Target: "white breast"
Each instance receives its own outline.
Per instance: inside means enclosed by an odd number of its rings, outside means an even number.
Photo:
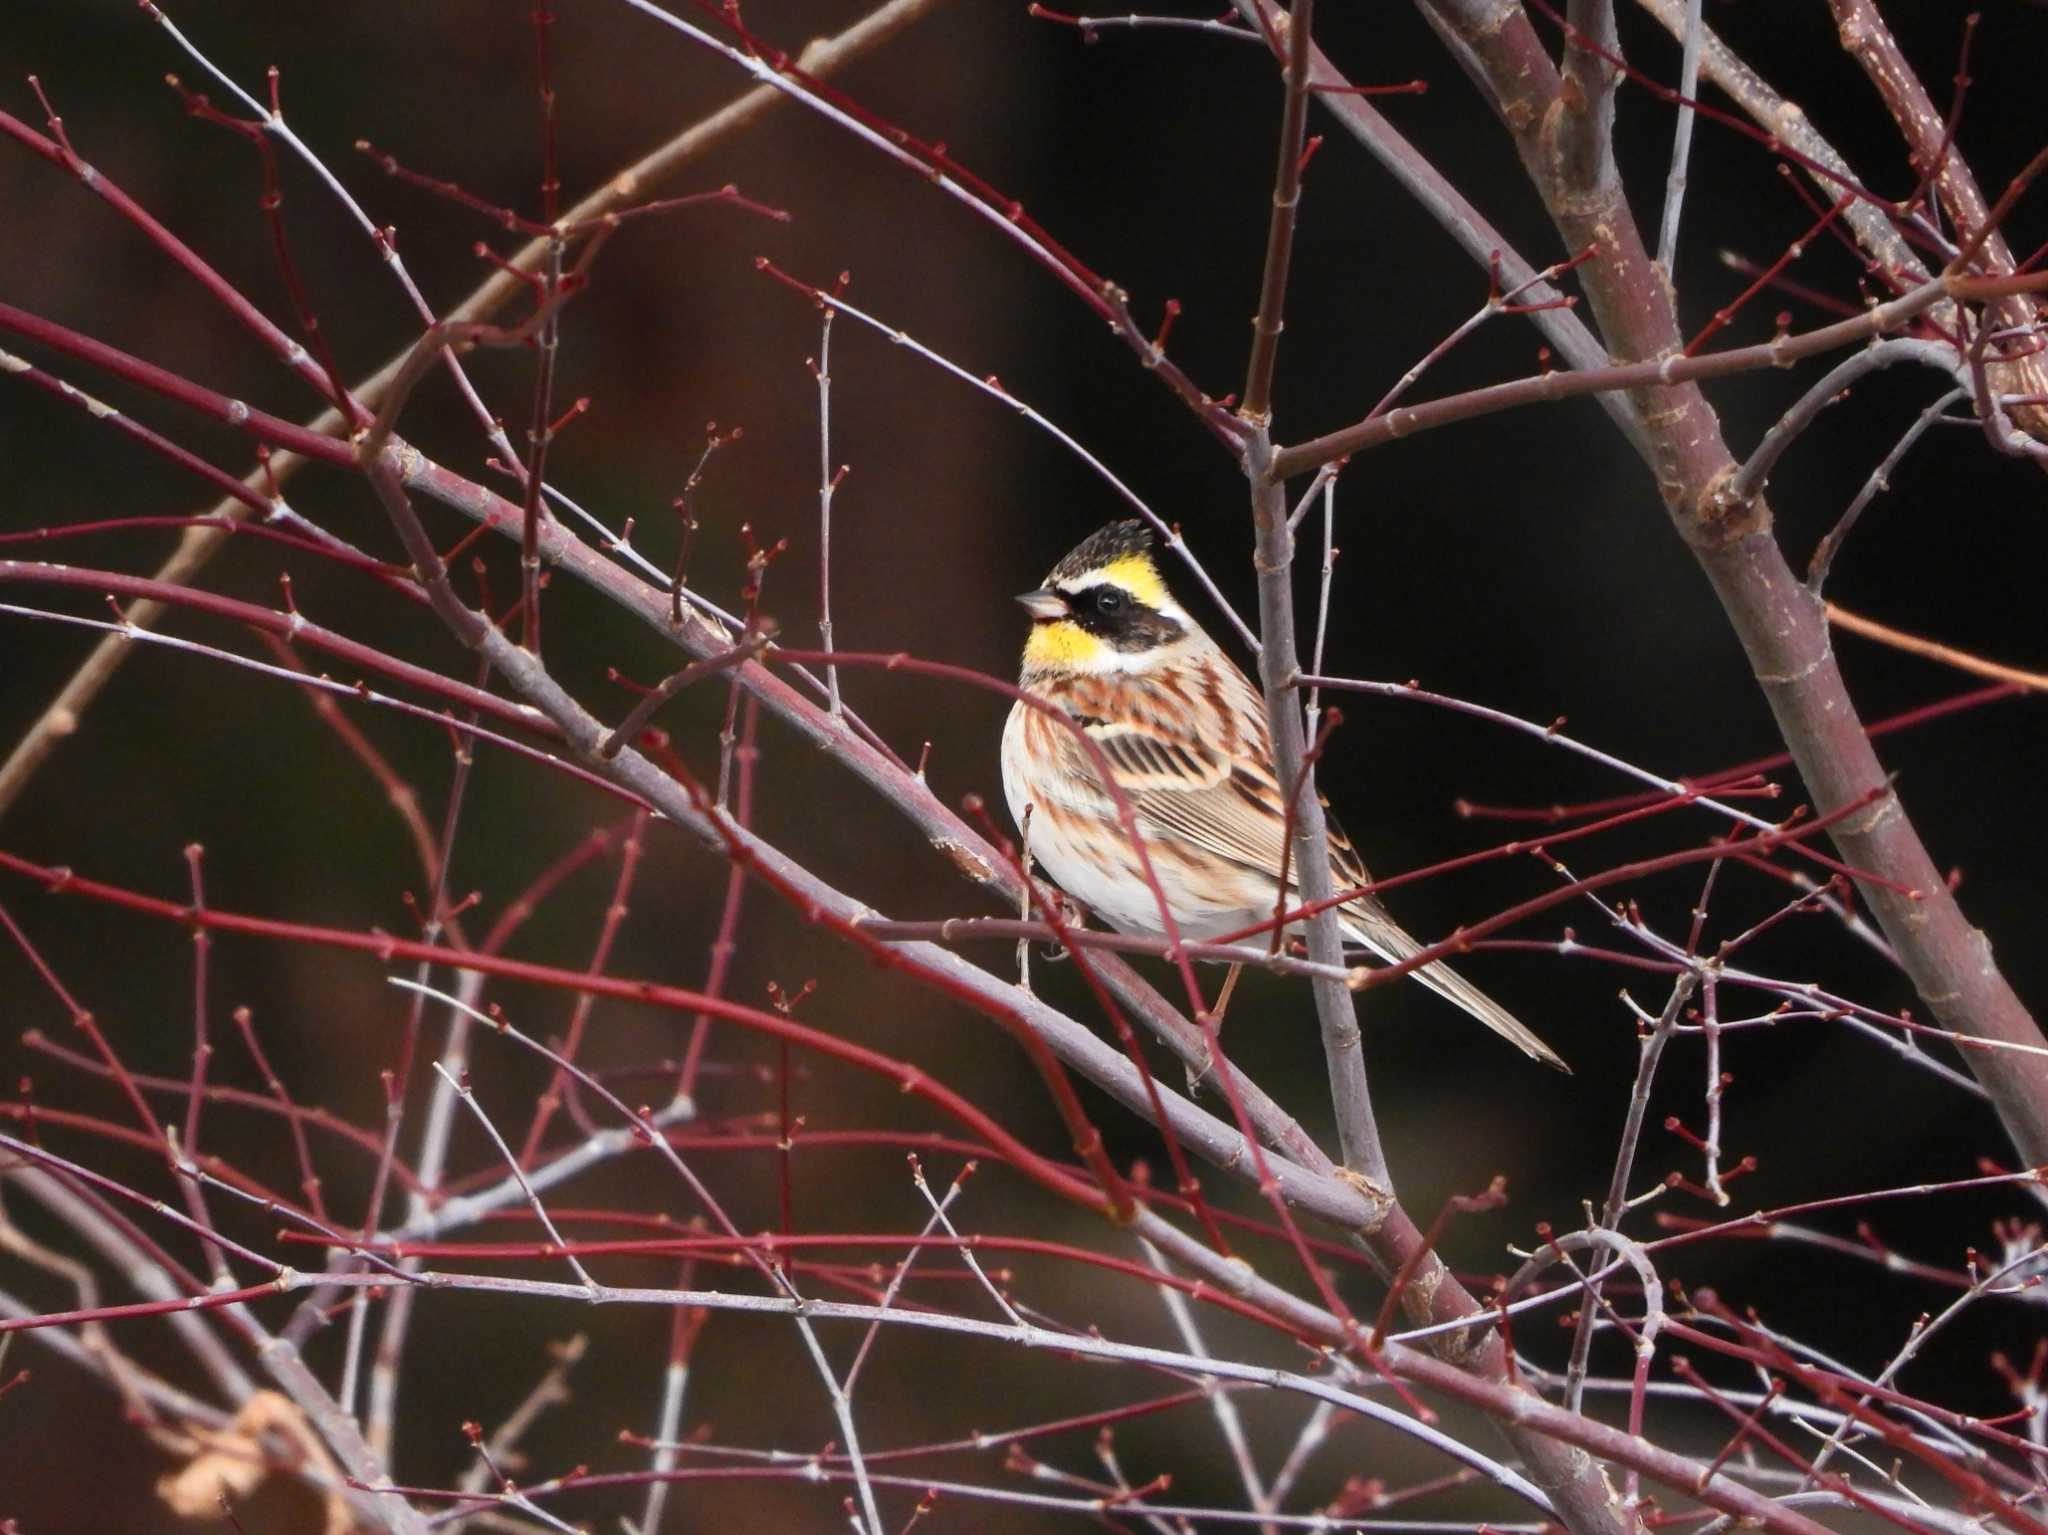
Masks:
[[[1063,728],[1050,720],[1030,718],[1036,711],[1022,702],[1014,705],[1004,730],[1000,762],[1010,813],[1040,872],[1116,931],[1151,936],[1164,934],[1157,901],[1116,821],[1113,801],[1092,783],[1058,772],[1033,771],[1026,750],[1027,738]],[[1154,873],[1184,937],[1202,939],[1241,927],[1270,914],[1274,883],[1237,870],[1220,879],[1214,870],[1198,889],[1190,883],[1190,870],[1179,841],[1139,816],[1140,834],[1145,838]]]

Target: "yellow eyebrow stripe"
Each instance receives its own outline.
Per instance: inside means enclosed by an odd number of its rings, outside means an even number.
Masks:
[[[1147,606],[1157,609],[1170,600],[1165,585],[1149,555],[1141,552],[1119,557],[1102,568],[1104,577],[1122,587]]]

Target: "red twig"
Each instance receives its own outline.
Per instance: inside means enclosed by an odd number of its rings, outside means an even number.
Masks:
[[[227,129],[255,148],[261,165],[262,191],[258,201],[271,233],[273,251],[283,283],[307,345],[317,361],[325,381],[326,399],[355,427],[367,423],[369,415],[353,397],[322,330],[293,256],[282,213],[283,195],[274,152],[263,124],[239,119],[213,106],[205,94],[187,91],[174,74],[165,79],[180,95],[189,114],[198,119]],[[271,65],[268,74],[274,104],[279,90],[279,71]]]
[[[1136,1070],[1146,1092],[1176,1180],[1176,1187],[1201,1225],[1212,1247],[1227,1257],[1233,1254],[1174,1133],[1149,1063],[1129,1021],[1082,948],[1073,944],[1073,931],[1060,911],[1057,899],[1048,900],[1014,846],[996,830],[979,796],[968,796],[962,810],[980,820],[995,846],[1003,853],[1028,894],[1031,909],[1039,913],[1054,940],[1070,953],[1096,1002],[1108,1018],[1120,1044]],[[1228,1062],[1218,1062],[1219,1070],[1229,1070]]]
[[[151,1142],[168,1155],[169,1149],[163,1126],[146,1101],[126,1065],[112,1049],[93,1014],[79,1003],[5,906],[0,906],[0,923],[72,1019],[73,1024],[86,1036],[104,1067],[120,1089]],[[190,914],[160,903],[182,917]]]
[[[1392,1279],[1373,1326],[1372,1343],[1377,1348],[1384,1340],[1389,1325],[1404,1293],[1427,1258],[1434,1254],[1443,1232],[1454,1215],[1483,1213],[1500,1207],[1507,1202],[1504,1177],[1496,1175],[1485,1192],[1475,1196],[1450,1195],[1419,1243],[1415,1245]]]
[[[604,914],[588,970],[590,974],[603,974],[608,966],[613,945],[629,911],[629,901],[642,854],[649,813],[643,809],[634,812],[624,839],[618,874]],[[559,1066],[551,1074],[549,1084],[537,1100],[534,1114],[517,1160],[522,1167],[530,1168],[537,1158],[550,1121],[560,1105],[565,1092],[570,1092],[568,1073]],[[580,993],[559,1051],[566,1061],[574,1062],[580,1048],[594,999],[590,993]]]
[[[1777,278],[1782,271],[1801,255],[1814,237],[1832,226],[1848,209],[1854,199],[1845,193],[1802,235],[1796,240],[1731,303],[1719,310],[1685,347],[1682,355],[1693,358],[1712,336],[1731,322],[1735,317],[1759,291]]]
[[[928,1102],[995,1146],[1028,1177],[1059,1197],[1099,1209],[1103,1192],[1026,1147],[979,1108],[911,1066],[822,1030],[809,1028],[771,1013],[677,987],[609,976],[591,976],[557,967],[373,932],[364,933],[227,912],[215,907],[197,915],[177,904],[44,866],[0,849],[0,866],[59,892],[70,893],[156,919],[180,922],[199,921],[212,930],[368,954],[384,965],[396,960],[419,961],[574,992],[581,991],[683,1012],[703,1011],[774,1038],[788,1038],[805,1048],[897,1083],[907,1093]],[[0,921],[13,925],[0,907]]]

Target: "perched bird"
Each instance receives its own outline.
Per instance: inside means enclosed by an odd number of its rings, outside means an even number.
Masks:
[[[1041,587],[1018,598],[1033,620],[1019,676],[1022,690],[1063,712],[1096,744],[1133,810],[1159,883],[1183,937],[1201,941],[1270,920],[1275,912],[1283,850],[1284,804],[1273,761],[1266,707],[1259,689],[1172,597],[1153,559],[1151,532],[1132,519],[1103,527],[1054,566]],[[1006,797],[1032,856],[1060,886],[1119,932],[1161,936],[1159,908],[1091,757],[1070,728],[1020,700],[1007,718],[1000,755]],[[1411,974],[1540,1062],[1568,1071],[1562,1059],[1516,1018],[1440,961]],[[1339,908],[1343,938],[1390,962],[1407,958],[1423,948],[1369,895]],[[1333,821],[1329,824],[1332,876],[1339,890],[1368,882],[1367,869]],[[1299,900],[1290,872],[1288,901]]]

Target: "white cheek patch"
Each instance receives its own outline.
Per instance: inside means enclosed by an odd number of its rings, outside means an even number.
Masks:
[[[1120,651],[1107,644],[1099,644],[1096,652],[1083,661],[1073,665],[1073,671],[1090,675],[1147,676],[1159,671],[1187,664],[1189,640],[1183,637],[1147,650],[1135,652]]]

